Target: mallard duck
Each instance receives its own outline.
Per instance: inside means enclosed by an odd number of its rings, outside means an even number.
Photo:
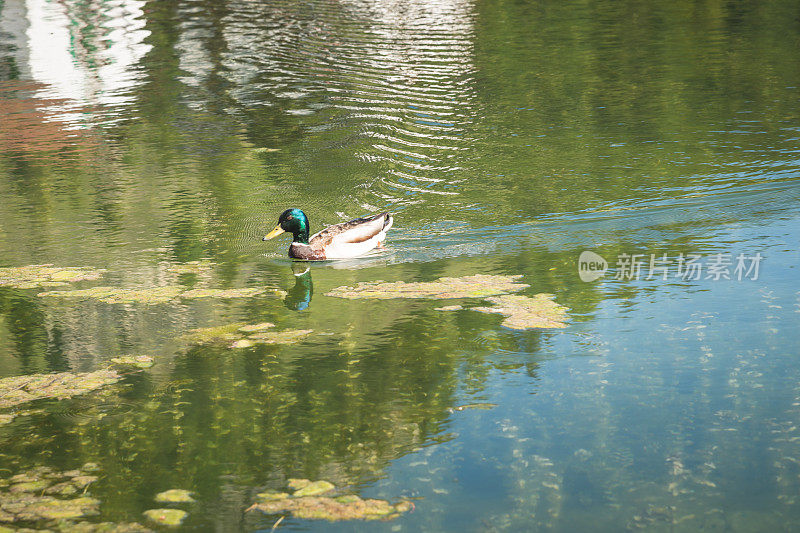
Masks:
[[[309,237],[309,220],[302,210],[294,208],[285,211],[280,215],[278,225],[262,239],[267,241],[285,232],[293,234],[293,241],[289,248],[289,256],[296,259],[315,260],[350,258],[362,255],[382,245],[387,231],[391,228],[393,221],[392,215],[386,212],[330,226]]]

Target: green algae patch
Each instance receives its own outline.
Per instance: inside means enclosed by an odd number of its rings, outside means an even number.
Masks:
[[[137,289],[100,286],[87,289],[49,291],[41,293],[37,296],[85,300],[96,300],[107,303],[136,304],[145,304],[150,305],[166,303],[172,301],[184,292],[181,286],[167,286]]]
[[[270,323],[262,323],[250,325],[239,323],[192,330],[183,337],[185,341],[195,344],[224,344],[231,348],[248,348],[260,344],[290,344],[299,342],[314,331],[312,330],[292,330],[270,331],[274,324]]]
[[[98,476],[88,475],[82,475],[73,477],[71,483],[80,489],[82,489],[95,482],[98,480]]]
[[[295,497],[315,496],[327,493],[335,489],[335,486],[331,483],[321,479],[320,481],[312,482],[295,491],[293,495]]]
[[[0,481],[0,504],[0,522],[12,523],[22,521],[29,522],[43,520],[65,520],[97,515],[100,501],[83,495],[87,486],[99,478],[78,470],[67,472],[57,472],[47,467],[37,467]],[[79,497],[70,497],[81,491]]]
[[[0,414],[0,426],[11,423],[16,417],[18,415],[14,414]]]
[[[287,484],[288,488],[295,491],[303,488],[307,486],[312,483],[310,480],[301,478],[289,478]]]
[[[521,275],[504,276],[500,275],[485,275],[479,274],[457,278],[444,277],[432,282],[417,282],[409,283],[401,281],[393,282],[360,282],[355,287],[343,286],[335,288],[325,294],[329,296],[351,299],[382,299],[405,298],[428,299],[482,298],[515,292],[525,289],[530,286],[519,282]]]
[[[256,509],[268,514],[289,513],[295,518],[330,521],[392,519],[414,508],[410,502],[402,501],[394,504],[378,499],[363,499],[357,495],[351,494],[335,496],[322,496],[336,490],[335,485],[325,480],[313,481],[306,479],[290,479],[287,487],[295,492],[290,496],[284,492],[267,491],[258,495],[259,501],[248,510]]]
[[[272,328],[276,326],[272,323],[268,322],[263,322],[265,323],[260,323],[256,324],[243,326],[237,329],[239,331],[246,334],[263,331]]]
[[[161,525],[170,526],[180,526],[188,515],[186,511],[175,509],[152,509],[144,512],[143,514],[150,520]]]
[[[313,330],[287,330],[271,332],[264,332],[253,334],[244,339],[254,344],[290,344],[299,342],[304,338],[313,333]]]
[[[271,491],[266,491],[261,493],[257,494],[257,498],[258,498],[263,502],[278,500],[284,499],[289,497],[289,494],[285,492]]]
[[[13,493],[26,492],[41,492],[49,486],[49,482],[42,480],[37,481],[32,481],[19,483],[9,486],[9,492]]]
[[[57,499],[47,496],[42,497],[37,497],[37,501],[28,505],[27,507],[17,514],[18,519],[25,520],[29,520],[52,519],[56,520],[65,519],[71,519],[95,515],[99,514],[98,508],[101,501],[88,497],[82,497],[66,500]]]
[[[72,373],[40,374],[28,375],[5,378],[0,380],[0,409],[10,408],[20,404],[46,398],[52,398],[63,399],[90,392],[109,384],[117,382],[121,377],[117,372],[110,370],[100,370],[95,372],[85,373]]]
[[[156,502],[169,503],[192,503],[196,501],[191,495],[191,491],[180,489],[170,489],[156,495],[155,500]]]
[[[180,294],[180,297],[186,299],[213,298],[246,298],[256,296],[268,291],[264,288],[252,288],[225,289],[203,288],[193,289]]]
[[[269,501],[256,504],[254,508],[268,514],[291,513],[293,517],[312,520],[325,520],[332,521],[390,519],[395,518],[410,508],[410,506],[390,503],[384,500],[372,499],[362,499],[357,496],[351,496],[346,499],[314,496],[300,497]]]
[[[61,499],[48,495],[42,495],[41,491],[33,492],[0,492],[0,521],[11,523],[23,521],[30,522],[45,520],[55,520],[72,519],[99,514],[99,500],[85,496],[69,499]],[[47,485],[47,481],[41,480],[40,483]]]
[[[110,361],[114,367],[121,369],[119,370],[144,369],[152,367],[154,363],[153,358],[145,355],[139,356],[124,356],[112,358]]]
[[[86,289],[66,290],[55,290],[43,292],[37,296],[46,297],[85,300],[95,300],[106,303],[119,304],[140,304],[151,305],[167,303],[180,298],[189,300],[207,298],[248,298],[272,292],[276,297],[281,297],[282,291],[264,287],[254,287],[223,289],[215,288],[198,288],[188,290],[184,287],[179,285],[166,285],[166,286],[143,288],[127,288],[104,286],[99,286]]]
[[[65,481],[51,486],[44,491],[47,494],[57,495],[64,496],[70,496],[75,494],[78,492],[78,488],[72,483],[68,481]]]
[[[70,523],[61,521],[58,526],[60,533],[152,533],[152,530],[137,523],[114,523],[110,522],[94,523],[86,522]]]
[[[5,286],[25,289],[43,287],[51,287],[64,286],[75,282],[99,279],[106,270],[86,267],[55,267],[51,264],[43,264],[41,265],[31,265],[19,267],[0,268],[0,286]]]
[[[436,310],[443,311],[454,311],[466,309],[462,306],[457,304],[455,305],[444,306],[442,307],[436,308]]]
[[[183,336],[183,339],[190,343],[197,344],[210,344],[227,343],[235,340],[241,337],[239,333],[239,329],[247,324],[241,323],[226,324],[227,325],[193,329]]]
[[[497,313],[506,317],[501,324],[511,329],[520,330],[536,328],[566,328],[567,308],[555,302],[552,295],[546,294],[538,294],[533,297],[514,295],[506,295],[487,298],[485,300],[495,305],[491,307],[472,307],[471,310],[487,313]]]

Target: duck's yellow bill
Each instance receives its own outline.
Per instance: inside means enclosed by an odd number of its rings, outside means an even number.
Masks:
[[[270,232],[265,236],[263,237],[263,241],[266,241],[276,237],[286,231],[281,228],[279,224],[278,226]]]

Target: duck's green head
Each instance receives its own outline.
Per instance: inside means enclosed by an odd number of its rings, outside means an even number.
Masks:
[[[262,239],[265,241],[269,240],[285,232],[293,233],[293,241],[307,244],[309,236],[309,224],[308,219],[302,210],[295,208],[288,209],[281,214],[279,218],[278,225],[268,234]]]

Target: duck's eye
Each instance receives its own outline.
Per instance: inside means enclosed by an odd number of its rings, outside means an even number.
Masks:
[[[287,220],[292,220],[293,218],[292,214],[291,216],[290,214],[288,217],[287,215]]]

